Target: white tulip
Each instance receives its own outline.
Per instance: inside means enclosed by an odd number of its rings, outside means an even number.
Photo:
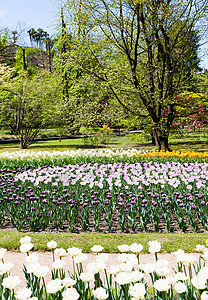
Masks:
[[[33,273],[34,273],[35,276],[41,278],[39,277],[43,278],[48,274],[50,270],[48,266],[44,266],[40,265],[39,267],[35,269]]]
[[[109,256],[107,253],[101,253],[101,254],[96,256],[96,261],[99,262],[106,262],[108,260]]]
[[[206,261],[208,261],[208,251],[205,251],[203,255],[202,253],[202,258]]]
[[[59,257],[63,257],[67,256],[67,253],[65,249],[61,248],[56,248],[54,252],[56,256],[57,255]]]
[[[108,295],[106,291],[103,287],[98,287],[97,289],[93,290],[93,293],[94,297],[98,299],[99,300],[104,300],[108,298]]]
[[[205,292],[202,292],[201,296],[201,300],[208,300],[208,292],[204,291]]]
[[[63,288],[62,284],[62,280],[58,279],[54,279],[54,280],[49,281],[47,285],[46,284],[46,289],[49,294],[53,294],[58,292],[59,291]]]
[[[105,263],[97,262],[92,262],[88,264],[86,268],[87,268],[87,271],[92,273],[95,274],[100,272],[104,270],[105,268],[106,270],[106,265]]]
[[[206,250],[207,248],[203,245],[198,244],[198,246],[197,244],[195,250],[200,253],[202,253],[206,252]]]
[[[193,264],[197,262],[197,257],[196,257],[193,255],[184,254],[180,259],[180,262],[181,260],[182,264],[187,265]]]
[[[154,272],[156,268],[156,264],[150,263],[146,263],[148,264],[141,264],[139,265],[139,269],[143,270],[145,273],[149,274]]]
[[[184,293],[186,290],[186,285],[185,284],[181,282],[177,282],[174,286],[174,288],[178,294]]]
[[[138,263],[137,256],[134,254],[127,254],[127,263],[134,265],[138,265]]]
[[[135,283],[143,279],[144,277],[144,273],[143,272],[135,271],[131,271],[133,272],[129,273],[129,275],[131,278],[131,282]]]
[[[20,247],[20,252],[25,253],[29,252],[34,246],[32,243],[23,243]]]
[[[86,255],[82,253],[80,253],[80,254],[74,257],[74,262],[77,264],[84,263],[87,259],[88,258],[87,255]]]
[[[178,262],[178,257],[181,257],[179,256],[184,255],[184,250],[180,249],[171,253],[176,259]]]
[[[27,269],[27,273],[32,274],[30,273],[35,273],[37,269],[38,270],[40,268],[40,264],[37,262],[33,262],[35,263],[29,263],[26,268]]]
[[[140,244],[135,243],[131,245],[130,244],[129,250],[130,248],[130,251],[137,254],[143,250],[143,246]]]
[[[9,288],[7,289],[14,290],[19,284],[20,286],[21,281],[19,277],[20,276],[11,276],[11,275],[3,279],[2,286],[3,284],[4,288]]]
[[[186,274],[182,272],[179,272],[175,274],[174,277],[175,281],[186,281],[188,278]]]
[[[39,258],[39,255],[35,253],[30,253],[28,257],[27,255],[25,258],[25,260],[27,263],[31,263],[38,262]]]
[[[47,243],[47,247],[50,249],[55,249],[57,246],[57,242],[56,242],[53,240],[52,240]]]
[[[8,250],[4,248],[0,248],[0,259],[1,261],[4,257],[4,256],[7,251]]]
[[[101,252],[104,248],[103,246],[99,245],[94,245],[91,249],[92,252],[96,252],[97,253]]]
[[[151,241],[148,243],[149,247],[149,252],[153,254],[154,254],[160,251],[161,249],[161,244],[157,241]]]
[[[79,295],[80,296],[76,289],[72,287],[70,288],[68,288],[62,292],[62,299],[65,300],[75,300],[79,299]]]
[[[154,283],[154,288],[159,291],[168,291],[170,288],[171,287],[169,281],[166,279],[158,279],[160,280],[156,280]]]
[[[54,261],[52,265],[53,268],[59,270],[63,269],[65,267],[66,263],[66,262],[60,259],[58,259]]]
[[[158,274],[156,275],[163,276],[167,276],[170,271],[170,269],[168,267],[164,266],[162,267],[156,267],[155,272]]]
[[[20,289],[16,292],[15,297],[17,300],[24,300],[29,299],[32,294],[31,288],[28,288],[24,287]]]
[[[121,263],[125,263],[129,260],[128,255],[129,254],[123,253],[121,255],[120,253],[117,257],[117,260]]]
[[[120,267],[120,271],[127,272],[131,272],[133,268],[133,265],[128,263],[122,263],[118,266]]]
[[[156,268],[159,267],[167,267],[169,263],[167,260],[164,260],[160,259],[158,260],[157,260],[156,264]]]
[[[70,287],[71,287],[76,284],[76,280],[75,280],[70,277],[65,277],[62,281],[63,286],[67,288]]]
[[[117,247],[120,252],[124,253],[125,252],[129,252],[130,251],[130,247],[128,245],[124,244],[123,244],[121,245],[120,245]]]
[[[196,276],[192,278],[191,281],[192,285],[197,289],[202,290],[206,288],[206,278],[201,277],[197,276]]]
[[[89,282],[93,280],[94,278],[94,273],[90,272],[85,272],[84,274],[84,272],[80,274],[80,279],[85,282]]]
[[[82,250],[80,248],[74,247],[70,247],[72,248],[68,248],[67,251],[69,254],[73,256],[73,257],[78,255],[82,253]]]
[[[26,243],[27,244],[31,242],[31,237],[27,236],[26,236],[22,238],[21,237],[20,242],[21,244],[25,244]]]
[[[129,287],[129,294],[136,299],[144,299],[146,292],[145,285],[142,283],[138,283],[134,284],[135,285]]]
[[[130,277],[128,272],[120,272],[122,273],[118,273],[115,278],[115,280],[119,285],[123,285],[128,284],[131,282],[131,277]]]
[[[120,266],[118,265],[111,265],[109,270],[106,271],[110,274],[115,275],[119,273],[120,273],[121,269],[120,271]]]
[[[207,281],[208,279],[208,267],[202,267],[199,271],[197,275],[198,276],[206,279]]]

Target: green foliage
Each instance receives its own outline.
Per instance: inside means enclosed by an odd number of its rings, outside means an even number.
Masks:
[[[25,53],[27,66],[27,70],[28,74],[33,75],[34,75],[38,68],[33,64],[32,63],[33,57],[35,56],[41,58],[41,57],[43,54],[43,50],[35,48],[30,47],[25,47]],[[23,60],[22,55],[23,57],[22,49],[18,47],[17,46],[15,57],[14,67],[17,72],[21,71],[23,68]]]
[[[143,131],[142,133],[138,134],[132,134],[127,136],[128,138],[132,140],[132,142],[136,143],[140,143],[138,144],[142,143],[149,142],[151,141],[151,137],[150,133]]]
[[[197,1],[197,10],[192,1],[185,2],[187,6],[184,10],[184,1],[172,2],[154,1],[136,2],[130,4],[123,1],[118,3],[114,1],[81,2],[76,0],[72,2],[65,0],[66,15],[69,11],[67,22],[73,27],[74,35],[69,50],[64,57],[65,65],[78,68],[81,73],[80,79],[76,77],[76,82],[71,82],[72,88],[85,77],[85,101],[88,87],[91,91],[93,80],[100,94],[105,89],[109,96],[109,100],[115,112],[123,110],[123,116],[128,115],[143,117],[148,116],[158,147],[168,148],[168,137],[174,118],[174,95],[180,92],[184,87],[191,88],[190,82],[193,78],[193,69],[197,69],[199,61],[197,54],[200,37],[195,25],[204,18],[205,1]],[[122,117],[116,115],[116,120],[120,121]],[[93,94],[93,102],[95,98]]]
[[[80,128],[80,133],[81,133],[83,137],[82,139],[85,146],[89,146],[94,147],[99,145],[100,144],[106,144],[110,143],[110,141],[113,135],[113,130],[109,127],[107,125],[103,125],[103,127],[101,128],[83,127]]]
[[[25,72],[20,73],[20,75],[4,82],[1,87],[0,102],[1,100],[0,118],[1,126],[9,127],[12,133],[16,135],[20,142],[22,148],[27,148],[32,142],[37,135],[39,129],[52,122],[54,114],[57,110],[56,108],[59,104],[58,101],[60,97],[60,89],[61,85],[58,77],[50,73],[42,71],[31,77]]]
[[[113,130],[109,127],[107,125],[103,125],[103,127],[99,129],[99,137],[100,143],[105,144],[111,143],[110,142],[110,141],[113,135]]]
[[[207,114],[208,104],[208,94],[206,93],[197,93],[185,92],[175,97],[176,104],[176,111],[177,111],[174,124],[172,130],[184,135],[188,130],[190,130],[194,131],[202,129],[203,131],[206,129],[208,122]]]
[[[89,146],[93,147],[98,146],[99,140],[97,134],[97,130],[91,127],[85,128],[87,127],[81,127],[80,129],[80,133],[81,133],[83,137],[82,138],[83,142],[85,146]]]
[[[7,45],[8,37],[8,29],[4,29],[3,33],[0,34],[0,49],[1,49]]]

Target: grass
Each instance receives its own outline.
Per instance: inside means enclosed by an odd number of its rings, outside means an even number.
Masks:
[[[35,142],[30,146],[29,146],[28,150],[37,151],[55,151],[76,149],[84,147],[83,141],[82,140],[77,138],[78,139],[67,139],[63,140],[60,142],[57,140],[39,141]],[[1,152],[8,151],[17,151],[21,150],[19,144],[17,143],[9,143],[7,144],[0,144],[0,150]]]
[[[208,151],[208,137],[201,133],[188,133],[183,136],[175,135],[171,135],[169,140],[170,148],[173,150],[184,150],[189,151],[189,150],[202,152],[204,151]],[[73,139],[65,139],[60,142],[58,140],[38,141],[33,143],[28,149],[34,151],[55,151],[74,150],[80,148],[88,148],[84,144],[83,139],[79,138]],[[105,145],[101,145],[100,147],[113,148],[141,148],[147,150],[152,150],[157,148],[147,141],[141,141],[139,140],[135,141],[132,136],[128,135],[123,137],[115,137],[111,139],[110,144]],[[7,144],[0,144],[0,152],[9,151],[17,151],[21,150],[18,143],[9,143]]]
[[[168,253],[181,249],[189,253],[195,252],[195,248],[197,244],[201,244],[205,245],[206,240],[208,237],[208,233],[182,234],[178,234],[170,233],[165,234],[155,233],[124,234],[115,234],[93,233],[84,233],[80,234],[70,233],[24,233],[9,231],[0,231],[0,247],[6,248],[9,250],[18,251],[20,244],[19,239],[24,236],[28,235],[32,238],[32,242],[34,245],[34,251],[47,251],[47,243],[51,240],[55,240],[59,247],[66,249],[73,246],[78,247],[82,249],[85,254],[91,252],[90,248],[96,244],[102,245],[104,248],[104,252],[113,253],[118,253],[117,245],[126,244],[140,243],[144,246],[143,253],[148,253],[148,242],[152,240],[157,240],[162,243],[162,247],[161,252]]]
[[[93,147],[86,147],[84,144],[83,140],[80,138],[76,138],[74,139],[65,139],[60,142],[58,140],[38,141],[33,143],[28,149],[28,150],[37,151],[54,151],[75,150],[80,148],[85,149],[89,149]],[[126,137],[118,137],[112,139],[110,144],[104,145],[102,145],[96,148],[143,148],[148,149],[150,150],[154,148],[152,145],[139,144],[135,144],[130,138]],[[11,143],[7,144],[0,144],[0,152],[2,152],[9,151],[9,152],[21,150],[18,143]]]

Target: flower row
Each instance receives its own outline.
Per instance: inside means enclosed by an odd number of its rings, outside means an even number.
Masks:
[[[138,157],[149,157],[154,158],[158,157],[163,158],[176,158],[174,157],[183,158],[187,158],[185,157],[192,158],[197,158],[195,157],[202,158],[207,158],[208,156],[208,152],[202,152],[204,153],[192,151],[182,151],[176,150],[178,151],[174,151],[168,152],[170,151],[165,152],[163,151],[152,151],[145,153],[138,154]]]
[[[20,239],[20,251],[27,254],[25,258],[25,264],[23,271],[25,276],[26,286],[22,288],[17,289],[21,282],[20,277],[11,275],[12,268],[15,267],[10,263],[6,263],[4,256],[7,249],[0,248],[0,274],[1,279],[0,290],[0,299],[15,300],[50,300],[54,299],[73,300],[124,300],[153,299],[157,300],[166,299],[194,299],[208,300],[208,269],[207,265],[208,257],[208,248],[203,245],[197,245],[196,249],[200,254],[199,258],[192,254],[187,254],[181,249],[172,253],[176,263],[174,271],[169,268],[167,260],[160,259],[158,253],[161,249],[161,244],[157,241],[149,241],[149,251],[155,258],[155,263],[141,263],[140,253],[144,247],[140,244],[124,245],[117,246],[121,254],[117,255],[118,263],[107,268],[108,254],[102,253],[103,247],[99,245],[94,245],[91,249],[94,254],[94,261],[87,263],[88,256],[84,254],[80,248],[72,247],[66,250],[62,248],[57,248],[57,244],[54,240],[47,243],[48,248],[51,249],[53,258],[52,269],[39,263],[39,258],[38,254],[30,252],[33,247],[30,236],[26,236]],[[73,266],[72,270],[66,271],[67,260],[67,256],[71,257]],[[51,272],[50,278],[46,281],[46,276]]]
[[[89,150],[83,149],[74,150],[56,151],[51,151],[53,152],[45,151],[26,151],[24,150],[12,152],[7,151],[2,153],[0,153],[0,159],[11,159],[9,160],[18,159],[27,159],[31,160],[36,159],[47,158],[51,159],[59,157],[112,157],[117,156],[121,157],[125,156],[129,157],[141,154],[142,153],[146,153],[147,151],[142,149],[138,150],[133,148],[129,149],[107,149],[103,148],[105,149],[87,149]]]

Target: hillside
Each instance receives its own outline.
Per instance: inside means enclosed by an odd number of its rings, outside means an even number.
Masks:
[[[13,44],[10,44],[0,50],[0,61],[1,63],[5,63],[8,65],[14,66],[16,64],[17,58],[21,60],[21,56],[22,58],[22,63],[23,61],[24,56],[25,54],[25,58],[26,68],[31,67],[36,67],[40,69],[49,70],[49,57],[46,52],[42,49],[40,49],[29,47],[21,47],[17,45]]]

